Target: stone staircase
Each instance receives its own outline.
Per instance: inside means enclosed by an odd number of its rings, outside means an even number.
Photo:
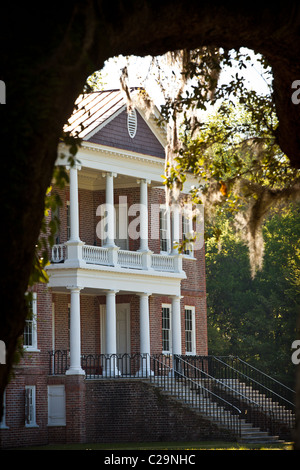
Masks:
[[[263,431],[249,422],[242,418],[237,407],[208,390],[208,380],[195,382],[184,377],[175,378],[171,374],[169,377],[163,376],[152,377],[150,381],[154,387],[158,387],[163,394],[169,395],[188,406],[196,412],[209,419],[219,427],[230,430],[240,442],[255,443],[272,443],[281,442],[278,436],[272,436],[267,431]],[[239,394],[241,393],[238,384],[234,384]],[[223,386],[228,388],[227,383]]]

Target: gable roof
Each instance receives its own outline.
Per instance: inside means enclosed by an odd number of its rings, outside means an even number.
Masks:
[[[64,130],[71,133],[71,135],[78,135],[82,140],[87,140],[99,130],[107,124],[121,112],[126,109],[127,105],[124,95],[121,90],[115,89],[111,90],[98,91],[80,95],[75,102],[75,105],[73,113],[64,127]],[[155,124],[156,132],[160,139],[162,145],[166,145],[165,138],[165,134]],[[136,93],[141,89],[139,88],[130,88],[130,93],[134,95]],[[153,129],[153,122],[151,123],[153,116],[147,120]],[[155,108],[156,118],[159,114],[159,111]]]

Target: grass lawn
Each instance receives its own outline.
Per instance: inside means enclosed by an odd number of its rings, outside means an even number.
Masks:
[[[100,450],[105,451],[109,450],[122,451],[133,450],[137,451],[148,450],[159,450],[163,451],[174,450],[241,450],[293,450],[293,444],[290,442],[271,444],[248,444],[233,442],[226,442],[207,441],[203,442],[174,442],[152,443],[131,443],[109,444],[80,444],[58,445],[34,446],[20,448],[15,450]]]

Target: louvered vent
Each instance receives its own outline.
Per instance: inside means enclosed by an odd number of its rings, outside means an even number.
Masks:
[[[129,113],[127,117],[128,131],[131,138],[134,138],[136,134],[137,128],[137,115],[135,109],[134,109]]]

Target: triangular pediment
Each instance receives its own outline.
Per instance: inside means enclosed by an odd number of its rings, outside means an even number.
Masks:
[[[165,153],[166,137],[164,131],[156,124],[154,114],[147,118],[143,110],[135,109],[135,122],[128,123],[128,116],[127,107],[123,96],[120,90],[109,90],[81,95],[76,101],[74,111],[68,122],[65,130],[70,132],[74,135],[78,135],[83,141],[90,142],[103,146],[112,147],[141,154],[153,156],[161,158],[165,158]],[[133,129],[134,124],[137,128]]]
[[[136,130],[132,138],[128,126],[128,115],[127,110],[125,107],[118,115],[109,121],[105,126],[101,126],[101,128],[86,140],[100,145],[112,147],[138,153],[164,158],[165,156],[165,151],[163,146],[151,129],[138,110],[136,110]]]

